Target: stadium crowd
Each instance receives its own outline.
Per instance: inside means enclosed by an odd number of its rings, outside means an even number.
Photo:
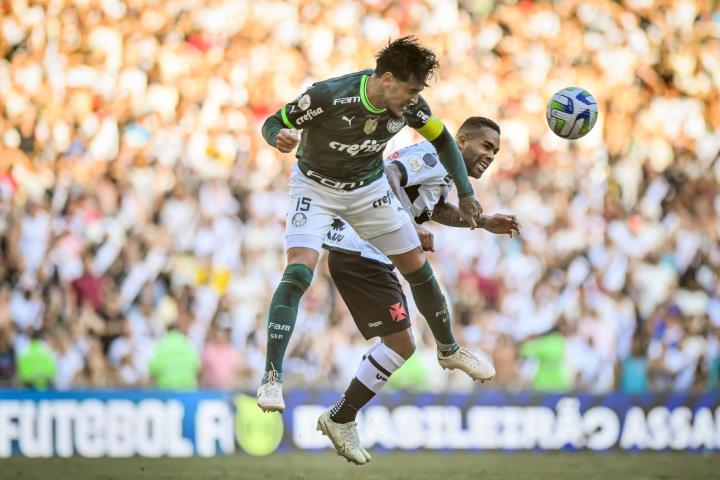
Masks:
[[[486,212],[515,213],[523,226],[520,239],[498,238],[486,232],[432,226],[437,251],[430,258],[453,304],[456,334],[463,345],[484,351],[495,360],[498,388],[590,391],[701,390],[717,388],[720,362],[720,18],[716,2],[684,0],[574,0],[505,2],[490,0],[191,1],[185,0],[8,0],[0,10],[0,385],[69,388],[168,386],[254,389],[264,369],[265,313],[283,268],[287,180],[294,158],[266,145],[258,129],[263,120],[313,81],[373,66],[373,54],[391,38],[414,32],[442,59],[438,78],[423,95],[452,131],[469,115],[494,118],[502,128],[501,152],[475,190]],[[347,383],[366,347],[323,266],[303,301],[286,368],[286,385],[341,387]],[[598,101],[600,117],[593,131],[580,142],[568,142],[552,135],[545,122],[545,103],[552,93],[570,84],[585,87]],[[415,318],[418,353],[393,380],[397,387],[437,391],[474,388],[463,375],[445,374],[436,363],[432,337],[423,319]],[[419,139],[407,128],[389,146],[388,152]],[[164,375],[182,370],[183,378],[174,383]]]

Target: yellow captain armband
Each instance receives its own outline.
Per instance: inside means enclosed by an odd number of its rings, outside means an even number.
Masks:
[[[432,141],[439,137],[443,131],[444,127],[443,122],[439,118],[434,115],[432,115],[429,119],[425,124],[425,125],[416,130],[427,140]]]

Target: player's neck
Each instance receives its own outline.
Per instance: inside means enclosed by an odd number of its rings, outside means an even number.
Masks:
[[[376,108],[382,109],[387,107],[381,84],[382,80],[375,75],[371,75],[368,79],[366,86],[366,94],[368,99],[372,105]]]

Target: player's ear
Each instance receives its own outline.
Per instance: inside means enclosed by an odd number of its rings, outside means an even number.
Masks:
[[[395,79],[395,78],[393,73],[388,71],[382,74],[381,79],[384,86],[386,86],[392,83]]]
[[[464,133],[458,133],[456,137],[456,142],[458,146],[459,149],[462,150],[464,149],[467,143],[467,138]]]

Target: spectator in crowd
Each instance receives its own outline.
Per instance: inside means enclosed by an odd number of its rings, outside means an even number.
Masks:
[[[538,391],[549,392],[565,392],[570,390],[573,385],[566,358],[567,350],[567,330],[562,327],[563,323],[561,322],[561,327],[539,337],[527,341],[520,347],[520,356],[533,360],[537,363],[533,381],[533,388]]]
[[[19,355],[17,370],[19,383],[25,387],[40,390],[44,390],[51,387],[57,371],[56,361],[53,353],[43,341],[43,336],[40,332],[36,332],[24,352]]]
[[[192,390],[198,387],[198,375],[201,367],[199,356],[195,347],[187,335],[188,323],[184,317],[178,324],[171,325],[168,332],[157,344],[149,366],[150,375],[156,387],[160,389],[173,390]]]
[[[619,391],[626,394],[635,395],[647,392],[649,388],[648,381],[648,362],[644,353],[646,350],[642,335],[637,334],[633,337],[631,353],[622,361],[621,365]]]
[[[17,369],[15,352],[13,345],[13,340],[10,336],[10,332],[9,328],[4,328],[0,327],[0,386],[11,386],[14,382],[16,375],[16,369]]]
[[[242,364],[239,352],[230,344],[229,329],[229,325],[220,325],[216,324],[211,330],[210,338],[204,347],[202,358],[202,365],[201,384],[206,387],[227,390],[232,390],[236,389],[238,385],[239,375],[242,369]]]

